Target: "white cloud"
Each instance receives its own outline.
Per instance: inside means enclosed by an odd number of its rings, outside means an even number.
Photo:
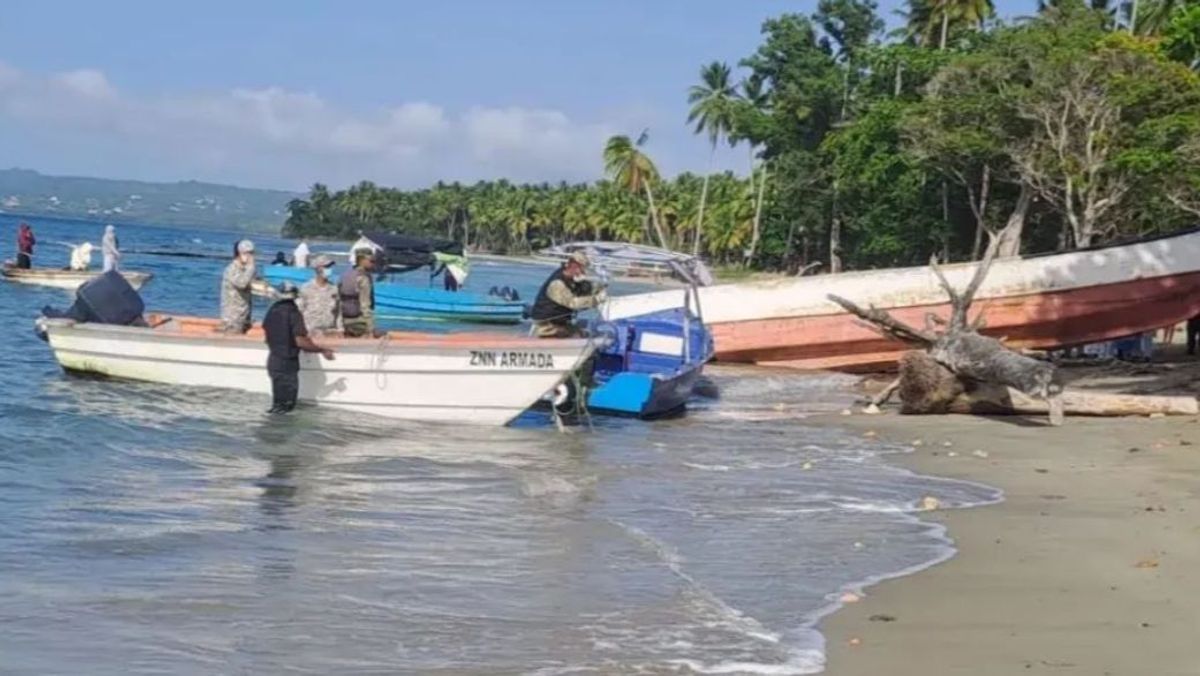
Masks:
[[[478,106],[456,115],[429,101],[408,101],[372,111],[354,111],[336,105],[311,92],[297,92],[275,87],[156,97],[135,96],[118,90],[101,70],[81,69],[46,76],[24,73],[0,61],[0,118],[10,130],[27,131],[39,138],[71,137],[72,141],[30,150],[59,167],[95,166],[93,155],[104,149],[108,176],[145,175],[147,167],[156,168],[157,178],[182,177],[301,188],[317,180],[338,186],[362,179],[409,187],[424,186],[438,180],[472,180],[503,177],[519,181],[589,180],[598,177],[603,139],[616,130],[610,123],[577,121],[560,111],[518,107],[493,108]],[[124,171],[122,164],[139,167],[141,171]]]
[[[485,165],[499,169],[508,168],[519,174],[517,178],[533,180],[554,180],[558,176],[535,176],[538,166],[568,166],[583,161],[588,167],[598,167],[604,139],[614,131],[606,124],[577,124],[559,111],[509,107],[500,109],[476,107],[463,114],[462,121],[473,157]]]
[[[112,99],[116,97],[116,91],[108,81],[106,76],[100,71],[92,69],[81,69],[57,74],[52,78],[54,83],[63,88],[70,94],[74,94],[84,98],[103,99]]]

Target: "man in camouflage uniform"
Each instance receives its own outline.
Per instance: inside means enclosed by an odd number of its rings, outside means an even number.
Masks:
[[[374,309],[375,301],[372,276],[375,268],[375,253],[370,250],[357,250],[355,254],[356,266],[342,276],[338,286],[344,332],[347,337],[375,337]]]
[[[575,321],[578,311],[596,307],[607,301],[607,293],[603,288],[597,289],[583,278],[591,262],[583,251],[574,251],[564,263],[549,276],[539,291],[531,309],[533,335],[544,338],[564,338],[584,335],[584,328]]]
[[[324,255],[318,255],[312,261],[314,272],[314,278],[303,285],[300,290],[297,305],[302,313],[309,335],[316,335],[335,330],[340,311],[338,287],[328,280],[335,261]]]
[[[221,330],[228,333],[246,333],[251,325],[251,286],[256,274],[253,243],[249,240],[241,240],[236,246],[236,256],[225,269],[222,280],[221,293]]]

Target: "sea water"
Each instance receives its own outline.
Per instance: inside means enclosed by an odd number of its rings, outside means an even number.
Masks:
[[[818,620],[836,608],[840,594],[947,559],[953,546],[940,526],[920,521],[919,502],[930,495],[949,509],[997,501],[998,491],[976,484],[920,476],[895,466],[888,457],[908,449],[806,422],[804,413],[836,412],[850,403],[847,379],[740,368],[710,368],[715,398],[697,398],[686,417],[653,423],[600,417],[565,434],[536,413],[505,429],[403,423],[312,408],[282,419],[265,416],[266,396],[64,376],[31,326],[42,305],[70,303],[67,292],[4,283],[0,288],[0,345],[8,362],[0,374],[0,663],[3,674],[70,674],[725,673],[802,674],[820,671],[824,660]],[[222,261],[129,254],[123,265],[157,274],[144,293],[151,308],[215,314]],[[233,249],[234,233],[125,226],[118,230],[125,249]],[[40,264],[65,264],[67,251],[50,241],[98,241],[102,225],[34,219]],[[472,283],[517,285],[528,299],[547,270],[524,265],[474,265]],[[0,216],[0,239],[14,241],[16,219]],[[258,237],[264,255],[291,244]]]

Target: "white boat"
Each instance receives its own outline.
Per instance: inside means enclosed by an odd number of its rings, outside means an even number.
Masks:
[[[1200,313],[1200,233],[1200,229],[1144,240],[1055,254],[997,259],[975,297],[975,306],[984,316],[986,334],[1004,338],[1013,348],[1054,349],[1111,340],[1177,324]],[[699,289],[699,305],[714,338],[717,360],[818,369],[872,370],[893,365],[908,347],[885,337],[828,299],[832,293],[862,305],[883,309],[912,326],[923,326],[927,315],[949,316],[947,296],[926,266],[723,284]],[[607,310],[610,320],[641,315],[678,306],[678,292],[666,291],[610,298]],[[946,277],[953,286],[962,290],[974,274],[976,263],[943,266]]]
[[[402,419],[498,425],[510,422],[566,379],[590,356],[595,346],[588,340],[548,340],[508,334],[480,333],[439,334],[392,332],[379,339],[322,338],[320,343],[337,351],[333,362],[307,352],[301,356],[300,400],[330,407]],[[64,370],[176,385],[233,389],[266,394],[271,390],[265,367],[268,352],[259,326],[244,336],[218,333],[218,320],[181,316],[151,315],[148,328],[82,323],[61,319],[38,320],[58,361]]]
[[[101,275],[103,271],[95,270],[77,271],[60,269],[38,268],[25,269],[7,265],[0,269],[0,276],[11,282],[24,284],[54,287],[73,291],[83,284]],[[150,273],[129,271],[121,271],[121,275],[127,280],[134,289],[139,289],[154,276]]]

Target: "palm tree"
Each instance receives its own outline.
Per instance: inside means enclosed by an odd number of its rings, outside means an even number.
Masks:
[[[939,33],[939,50],[945,51],[951,22],[977,29],[996,12],[992,0],[910,0],[906,17],[909,35],[919,36],[919,44],[928,46],[932,44],[935,31]]]
[[[696,122],[695,134],[706,133],[710,143],[710,155],[708,167],[704,177],[693,243],[693,255],[699,255],[707,197],[715,152],[722,137],[728,139],[734,122],[732,101],[740,97],[730,81],[731,70],[727,64],[714,61],[701,69],[701,84],[690,87],[687,100],[692,106],[688,118],[689,123]]]
[[[767,176],[766,161],[762,160],[759,172],[761,176],[754,216],[751,240],[744,257],[744,265],[749,266],[756,254],[760,239],[761,209]],[[769,106],[769,97],[763,88],[764,84],[761,78],[750,78],[742,81],[742,97],[754,110],[763,111]],[[755,162],[757,158],[757,145],[753,140],[747,139],[750,149],[751,170],[750,175],[750,190],[754,191],[756,169]]]
[[[1139,12],[1139,0],[1133,0],[1130,9],[1129,26],[1131,32],[1135,31],[1144,35],[1160,35],[1171,20],[1171,16],[1177,8],[1187,3],[1176,0],[1160,0],[1148,2],[1144,12]]]
[[[648,199],[651,220],[660,244],[664,248],[668,248],[667,241],[658,219],[651,184],[659,178],[659,172],[651,159],[640,150],[648,139],[648,131],[644,130],[635,144],[627,135],[616,135],[608,139],[603,154],[606,174],[625,190],[635,194],[644,191]]]

